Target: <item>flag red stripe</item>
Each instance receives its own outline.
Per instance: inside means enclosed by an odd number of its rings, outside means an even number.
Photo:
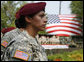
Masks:
[[[56,36],[69,36],[71,35],[65,34],[56,34]]]
[[[53,26],[47,27],[45,28],[47,29],[55,27],[66,27],[70,28],[75,29],[82,32],[82,30],[78,28],[68,26],[58,25],[57,26]]]
[[[78,33],[73,31],[67,30],[66,30],[62,29],[64,30],[60,29],[59,30],[55,30],[49,31],[47,32],[50,33],[58,31],[63,31],[73,33],[77,35],[81,35]]]
[[[67,22],[60,22],[63,23],[75,25],[80,26],[82,25],[78,24]]]

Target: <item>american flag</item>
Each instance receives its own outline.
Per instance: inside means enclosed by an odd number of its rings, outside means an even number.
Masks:
[[[22,51],[16,50],[16,52],[14,56],[14,57],[22,59],[26,61],[28,60],[29,55],[25,53]]]
[[[78,28],[82,25],[80,25],[78,19],[77,21],[76,15],[59,15],[51,14],[46,15],[48,16],[48,19],[46,27],[46,32],[51,35],[64,36],[68,36],[77,35],[81,35],[82,30]]]

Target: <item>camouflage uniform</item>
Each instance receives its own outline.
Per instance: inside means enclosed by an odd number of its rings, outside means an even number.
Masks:
[[[46,55],[45,50],[37,41],[36,38],[31,37],[25,30],[21,33],[19,34],[21,35],[19,35],[12,40],[13,41],[10,41],[14,43],[10,43],[8,46],[8,47],[5,52],[4,57],[4,61],[23,61],[21,60],[28,61],[47,61],[48,60]],[[24,55],[21,55],[22,54]]]
[[[21,33],[20,29],[17,28],[9,32],[6,33],[1,39],[1,52],[2,52],[1,54],[2,55],[9,42],[10,43],[11,40],[19,34]],[[1,57],[2,57],[2,56]]]

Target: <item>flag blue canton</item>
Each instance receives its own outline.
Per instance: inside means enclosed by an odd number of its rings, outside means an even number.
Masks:
[[[49,14],[47,15],[48,19],[47,24],[51,24],[60,23],[60,20],[58,15],[53,14]]]

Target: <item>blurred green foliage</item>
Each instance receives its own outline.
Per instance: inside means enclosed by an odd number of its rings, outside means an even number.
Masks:
[[[67,52],[56,54],[47,56],[49,57],[47,58],[53,61],[56,59],[61,59],[63,61],[83,61],[83,49],[79,49],[81,50],[75,50],[71,52]]]
[[[38,34],[47,34],[47,32],[43,31],[39,31]]]
[[[83,1],[72,1],[70,5],[70,6],[72,13],[73,14],[77,14],[78,21],[79,19],[81,24],[82,22],[83,24]]]
[[[15,27],[15,22],[14,24],[15,18],[15,14],[20,7],[27,3],[26,1],[1,1],[1,29],[4,28],[13,26],[11,27]]]
[[[77,18],[80,22],[81,26],[80,25],[80,30],[81,28],[83,32],[83,1],[72,1],[70,5],[71,10],[72,14],[77,14]]]

